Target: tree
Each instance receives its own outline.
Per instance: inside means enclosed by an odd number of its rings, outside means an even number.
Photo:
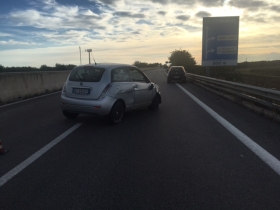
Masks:
[[[142,67],[143,63],[139,61],[135,61],[132,65],[136,66],[137,67]]]
[[[172,66],[184,66],[186,70],[188,67],[192,67],[196,65],[196,61],[195,60],[189,52],[185,50],[181,50],[181,49],[179,50],[175,50],[172,52],[170,57],[168,57],[170,63],[172,63]]]
[[[136,61],[132,64],[135,66],[139,68],[143,68],[148,67],[148,63],[144,62]]]
[[[57,63],[55,65],[55,70],[72,70],[75,66],[76,68],[76,65],[70,64],[66,65]]]
[[[44,64],[45,65],[41,65],[41,67],[39,69],[42,71],[50,71],[54,68],[48,66]]]
[[[5,68],[5,67],[0,64],[0,72],[4,72]]]

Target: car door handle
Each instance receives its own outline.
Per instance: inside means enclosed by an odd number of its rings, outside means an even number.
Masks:
[[[137,88],[138,88],[138,85],[135,85],[132,87]]]

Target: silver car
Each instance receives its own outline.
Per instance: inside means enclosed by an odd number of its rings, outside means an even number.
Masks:
[[[109,119],[113,124],[117,124],[122,120],[124,112],[137,108],[147,106],[152,110],[157,110],[159,105],[161,102],[161,97],[158,85],[152,83],[144,73],[135,66],[124,64],[94,64],[82,65],[74,68],[68,77],[61,94],[61,106],[63,114],[68,118],[76,118],[81,113],[101,115],[101,116],[108,115]]]

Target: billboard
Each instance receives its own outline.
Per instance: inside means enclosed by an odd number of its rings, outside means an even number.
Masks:
[[[202,48],[202,66],[228,66],[237,65],[238,55],[238,50],[239,28],[239,16],[228,16],[226,17],[204,17],[203,20]]]

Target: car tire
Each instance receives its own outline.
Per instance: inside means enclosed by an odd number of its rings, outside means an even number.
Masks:
[[[112,124],[116,124],[120,123],[123,117],[124,113],[124,106],[122,102],[118,101],[113,105],[113,106],[110,112],[109,116],[109,120]]]
[[[159,105],[160,103],[160,99],[159,95],[156,94],[153,99],[152,103],[151,104],[148,108],[151,110],[158,110]]]
[[[63,111],[63,115],[68,118],[70,119],[74,119],[78,117],[79,113],[74,113],[66,111]]]

